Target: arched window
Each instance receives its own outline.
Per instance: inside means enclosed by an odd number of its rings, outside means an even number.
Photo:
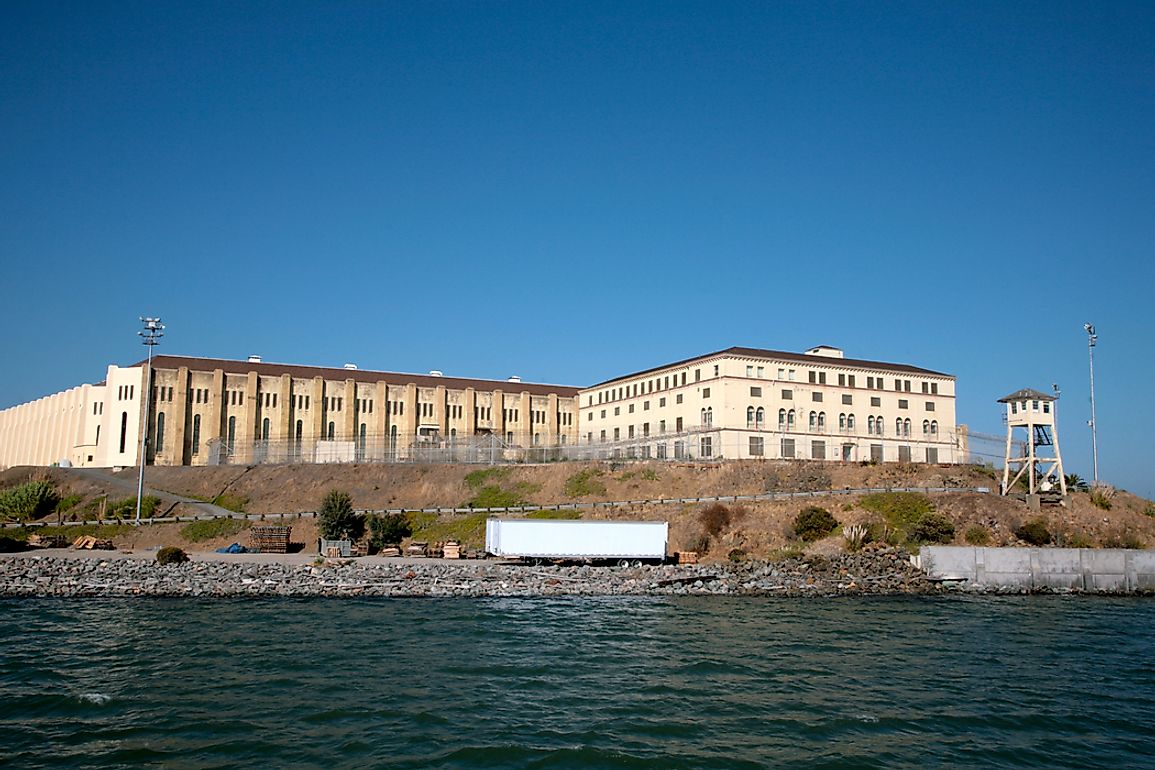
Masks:
[[[938,436],[938,425],[937,421],[932,421],[930,427],[930,431],[932,436]]]
[[[812,410],[809,414],[809,420],[808,424],[811,431],[815,430],[817,427],[817,413]]]
[[[924,436],[929,435],[930,429],[930,424],[929,420],[924,420],[922,424],[922,431]]]
[[[908,418],[903,421],[903,436],[911,436],[911,420]]]
[[[824,431],[826,427],[826,417],[825,412],[819,412],[818,417],[818,421],[817,426],[820,431]]]
[[[127,421],[128,417],[127,412],[122,412],[122,416],[120,432],[119,447],[119,452],[124,453],[126,449],[127,425]]]
[[[295,426],[295,440],[298,445],[300,445],[302,441],[303,435],[303,420],[297,420]]]
[[[786,426],[786,411],[784,408],[780,408],[778,415],[778,424],[780,429],[784,429]]]
[[[261,435],[263,441],[268,441],[270,433],[270,418],[265,417],[262,422],[262,428]]]
[[[390,427],[390,452],[395,452],[396,451],[398,436],[398,428],[395,424]]]
[[[845,431],[847,427],[847,421],[845,413],[840,413],[839,418],[839,430]]]
[[[335,440],[335,422],[331,421],[328,424],[327,432],[327,436],[328,440]]]
[[[847,416],[847,428],[850,432],[855,430],[855,417],[853,413],[852,413]]]
[[[703,412],[703,425],[708,426],[712,425],[712,407],[707,407]]]
[[[796,419],[795,410],[791,408],[787,413],[787,426],[789,430],[793,430],[795,426]]]
[[[875,420],[874,416],[868,416],[868,434],[872,436],[875,432]]]
[[[161,412],[157,416],[156,436],[154,453],[163,451],[165,434],[165,413]]]
[[[903,433],[903,422],[902,418],[896,418],[896,435],[900,437]]]
[[[197,455],[199,452],[201,418],[201,417],[199,414],[193,416],[191,450],[192,455]]]
[[[755,409],[752,405],[747,408],[747,424],[749,428],[754,424],[755,420]]]
[[[884,434],[884,422],[882,416],[878,415],[876,418],[876,433],[880,436]]]
[[[760,407],[756,411],[756,426],[760,428],[764,425],[765,419],[765,412],[764,408]]]

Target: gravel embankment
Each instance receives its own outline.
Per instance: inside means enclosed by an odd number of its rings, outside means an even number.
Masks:
[[[233,562],[195,559],[182,565],[160,566],[149,556],[115,558],[18,555],[0,559],[0,596],[104,597],[109,596],[217,597],[238,596],[349,596],[410,597],[691,595],[798,596],[929,594],[944,590],[911,565],[905,552],[888,550],[838,556],[829,560],[819,557],[774,562],[640,567],[566,566],[531,566],[490,562],[460,563],[434,560],[404,563],[381,560],[331,560],[323,564]]]

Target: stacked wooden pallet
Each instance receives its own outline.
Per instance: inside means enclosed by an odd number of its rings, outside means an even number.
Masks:
[[[680,564],[697,564],[699,555],[697,552],[689,551],[681,551],[677,553],[677,562]]]
[[[461,553],[460,544],[455,541],[446,541],[442,547],[443,553],[443,558],[448,559],[461,559]]]
[[[254,526],[250,528],[251,547],[260,553],[287,553],[291,528],[287,526]]]
[[[112,541],[107,539],[99,539],[92,536],[79,536],[73,543],[71,548],[81,550],[113,550],[114,548]]]

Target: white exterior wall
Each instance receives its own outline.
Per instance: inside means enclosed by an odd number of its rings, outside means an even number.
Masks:
[[[99,467],[127,467],[136,465],[138,460],[141,423],[144,395],[143,381],[144,367],[120,367],[109,365],[105,382],[102,414],[97,417],[100,427],[100,438],[98,443],[93,432],[93,460],[90,464]],[[122,447],[122,415],[123,419],[123,452]]]
[[[87,384],[0,411],[0,468],[22,465],[50,466],[65,460],[76,465],[88,465],[87,457],[95,442],[96,428],[101,418],[99,412],[104,390],[102,386]]]

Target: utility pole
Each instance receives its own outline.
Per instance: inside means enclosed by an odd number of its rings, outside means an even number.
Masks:
[[[135,515],[135,524],[140,525],[142,501],[144,469],[146,461],[146,441],[150,419],[152,380],[152,366],[153,348],[158,344],[165,328],[160,318],[140,317],[145,329],[137,333],[142,337],[142,342],[148,349],[148,361],[144,383],[145,401],[143,424],[141,432],[138,484],[138,490]]]
[[[1090,323],[1085,323],[1084,328],[1088,336],[1088,343],[1090,378],[1090,394],[1091,416],[1089,423],[1092,433],[1093,457],[1093,484],[1097,487],[1099,480],[1097,445],[1097,428],[1095,394],[1095,384],[1093,360],[1093,352],[1097,342],[1097,335],[1094,326]]]

